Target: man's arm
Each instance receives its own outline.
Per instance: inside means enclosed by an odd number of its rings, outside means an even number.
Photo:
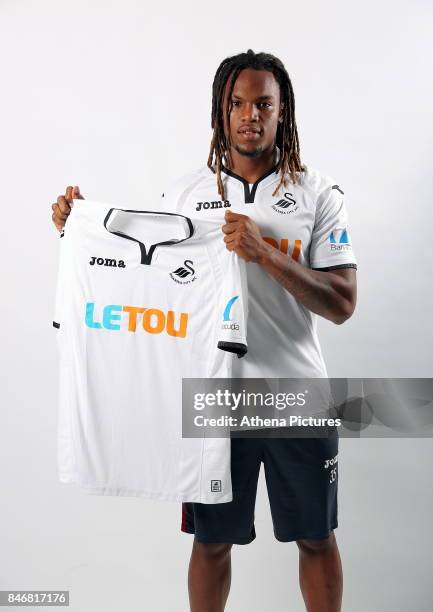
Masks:
[[[356,304],[356,270],[352,268],[345,268],[329,271],[312,270],[303,266],[271,245],[267,245],[266,250],[257,262],[279,283],[309,310],[337,324],[342,324],[353,314]]]
[[[247,262],[257,263],[309,310],[337,324],[341,324],[353,314],[356,303],[356,271],[352,268],[345,268],[329,271],[320,271],[307,268],[297,262],[289,256],[264,241],[255,222],[247,216],[227,211],[225,216],[226,222],[222,229],[225,235],[224,239],[228,249],[234,251]]]

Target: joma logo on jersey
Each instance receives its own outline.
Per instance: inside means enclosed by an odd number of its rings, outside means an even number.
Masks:
[[[231,207],[231,204],[229,200],[223,200],[225,201],[218,200],[220,201],[213,201],[197,202],[195,210],[198,211],[212,209],[217,209]]]
[[[107,266],[114,267],[125,268],[126,266],[123,260],[119,260],[108,258],[104,258],[92,256],[89,262],[90,265],[94,265],[96,264],[100,266]]]
[[[126,329],[129,332],[136,332],[139,327],[144,331],[151,334],[159,334],[164,332],[171,336],[184,338],[187,334],[188,313],[176,313],[170,309],[166,312],[159,309],[133,306],[126,306],[109,304],[102,307],[96,307],[95,303],[87,303],[85,310],[85,323],[89,328],[96,329],[103,329],[115,331]]]
[[[284,198],[273,204],[272,205],[272,209],[281,214],[292,214],[296,212],[299,208],[294,198],[292,193],[287,192],[284,194]]]
[[[230,317],[232,308],[235,302],[238,300],[239,296],[233,296],[227,303],[224,309],[223,314],[223,323],[220,329],[227,330],[239,330],[239,326],[236,322],[232,321]]]
[[[342,251],[351,250],[350,239],[346,228],[339,228],[332,231],[329,236],[329,240],[331,251],[336,252]]]
[[[272,237],[263,237],[263,240],[275,247],[285,254],[289,254],[289,240],[286,238],[276,239]],[[295,261],[298,261],[301,252],[302,244],[302,240],[294,240],[291,256]]]

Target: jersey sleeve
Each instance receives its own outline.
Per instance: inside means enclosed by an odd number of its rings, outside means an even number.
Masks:
[[[161,210],[168,212],[179,214],[183,214],[184,206],[190,194],[203,178],[203,174],[200,170],[196,170],[187,174],[168,180],[162,195],[160,203]]]
[[[357,268],[357,262],[353,250],[352,242],[349,232],[347,212],[344,202],[344,193],[338,185],[330,185],[320,195],[317,203],[315,224],[310,245],[310,267],[316,269],[335,269],[347,267]]]
[[[248,306],[247,281],[245,263],[236,253],[228,251],[224,246],[224,254],[222,260],[222,265],[224,272],[219,301],[218,316],[217,345],[219,349],[235,353],[242,358],[247,352],[247,332]]]

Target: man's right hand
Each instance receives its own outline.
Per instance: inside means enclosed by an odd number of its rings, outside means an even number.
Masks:
[[[51,205],[53,211],[52,218],[54,224],[59,231],[61,231],[70,212],[72,204],[72,199],[84,199],[81,194],[78,186],[73,187],[69,185],[66,190],[65,195],[58,196],[57,201],[58,202]]]

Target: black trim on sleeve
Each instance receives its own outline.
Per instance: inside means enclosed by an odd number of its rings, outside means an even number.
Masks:
[[[219,341],[217,345],[218,348],[225,351],[235,353],[237,354],[239,358],[243,357],[247,352],[247,346],[242,343]]]
[[[357,264],[351,263],[345,263],[347,264],[343,264],[332,266],[321,268],[312,268],[313,270],[322,271],[330,271],[339,269],[350,268],[357,270]]]
[[[59,323],[55,321],[53,321],[53,327],[54,327],[58,329],[60,328],[60,323]]]
[[[334,185],[330,188],[333,189],[335,189],[339,191],[343,196],[344,194],[344,193],[340,187],[338,186],[340,185]]]

